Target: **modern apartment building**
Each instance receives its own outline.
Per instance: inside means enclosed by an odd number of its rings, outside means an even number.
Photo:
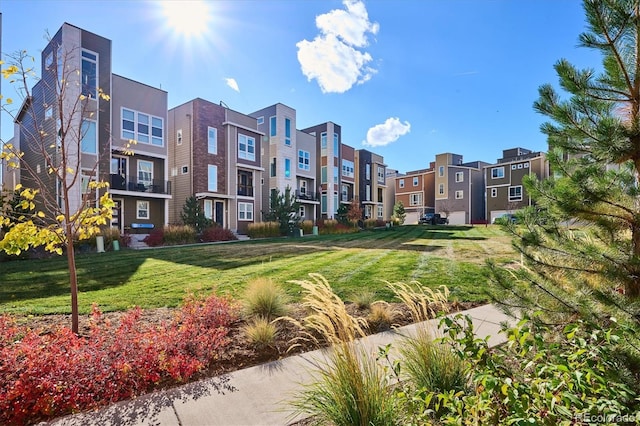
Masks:
[[[170,179],[174,190],[174,196],[170,204],[169,216],[171,223],[178,223],[186,200],[194,195],[203,209],[206,216],[222,227],[227,228],[239,233],[246,233],[250,223],[260,221],[263,202],[262,184],[263,174],[262,159],[260,155],[264,133],[259,131],[256,118],[234,111],[228,108],[202,99],[197,98],[169,110],[168,114],[171,175]]]
[[[320,203],[320,210],[318,218],[329,219],[334,218],[340,205],[341,193],[342,189],[341,184],[341,176],[342,160],[341,149],[342,145],[341,140],[341,126],[330,122],[320,124],[302,130],[302,131],[313,136],[316,142],[316,154],[315,159],[317,168],[320,172],[318,184],[318,188]],[[344,185],[348,185],[346,180]]]
[[[402,202],[405,208],[406,215],[405,224],[417,224],[420,217],[426,213],[431,213],[435,212],[435,165],[433,161],[429,168],[420,170],[410,171],[389,181],[392,182],[395,189],[395,202]]]
[[[355,149],[349,145],[341,144],[341,156],[340,189],[340,197],[339,202],[348,206],[351,204],[356,194],[355,156]]]
[[[57,194],[57,199],[47,201],[61,205],[57,175],[48,173],[49,166],[60,164],[61,152],[60,142],[64,134],[66,156],[71,169],[80,170],[81,178],[73,180],[73,174],[66,175],[72,190],[68,200],[71,211],[76,211],[89,192],[88,183],[94,179],[111,183],[110,191],[115,202],[112,225],[123,231],[140,226],[148,228],[162,226],[167,223],[168,202],[171,197],[167,179],[167,150],[165,130],[167,114],[167,93],[163,91],[112,73],[111,51],[112,47],[110,40],[65,22],[41,53],[42,77],[31,90],[31,96],[25,100],[15,121],[14,143],[24,154],[21,160],[21,174],[11,173],[5,176],[8,186],[21,183],[28,187],[48,186],[50,194]],[[111,96],[109,100],[100,97],[101,92]],[[58,95],[63,86],[64,95]],[[33,173],[24,173],[28,168]]]
[[[549,178],[549,165],[545,154],[518,147],[504,150],[502,158],[498,159],[496,164],[484,166],[484,175],[486,190],[486,219],[492,223],[497,218],[507,213],[512,213],[524,207],[533,204],[522,184],[524,176],[534,174],[541,180]]]
[[[362,206],[364,218],[367,219],[371,218],[374,219],[386,220],[390,218],[385,217],[385,205],[395,202],[393,200],[389,200],[384,196],[386,187],[386,165],[383,157],[367,150],[362,149],[355,151],[356,181],[359,199]]]
[[[269,208],[270,194],[277,189],[282,193],[289,187],[301,205],[300,212],[302,219],[312,219],[316,217],[318,208],[320,204],[316,176],[317,172],[316,143],[314,137],[296,129],[296,110],[281,103],[278,103],[249,114],[257,120],[258,130],[265,135],[261,150],[262,163],[266,167],[263,184],[262,203],[265,213]]]
[[[435,213],[439,213],[448,218],[450,224],[468,224],[485,220],[483,168],[490,163],[478,161],[463,163],[463,155],[449,153],[436,154],[435,167]]]

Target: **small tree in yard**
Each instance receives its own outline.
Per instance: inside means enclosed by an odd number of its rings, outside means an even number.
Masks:
[[[265,221],[278,222],[279,224],[281,234],[286,235],[290,229],[297,227],[297,226],[300,221],[299,213],[300,207],[300,203],[296,201],[295,196],[289,186],[287,186],[282,194],[278,188],[272,190],[270,197],[270,207],[269,211],[263,214]]]
[[[362,209],[357,197],[354,197],[351,202],[348,209],[347,218],[351,222],[356,226],[358,221],[362,220],[363,214]]]
[[[405,208],[402,202],[400,201],[394,205],[392,218],[400,225],[404,224],[406,217],[406,213]]]
[[[21,131],[21,143],[41,159],[38,165],[24,161],[19,147],[4,142],[0,157],[9,169],[20,169],[22,178],[30,187],[19,185],[15,188],[19,195],[18,207],[0,210],[0,226],[5,230],[0,243],[0,250],[10,254],[18,254],[31,247],[43,246],[47,251],[67,256],[71,295],[72,331],[78,333],[78,289],[74,242],[89,238],[99,232],[99,227],[107,224],[111,217],[113,204],[107,192],[103,190],[108,184],[98,182],[96,178],[97,160],[91,172],[82,172],[80,160],[90,138],[85,138],[89,131],[87,122],[96,112],[96,106],[109,101],[109,96],[98,89],[94,100],[80,94],[80,71],[70,66],[71,61],[66,60],[74,53],[58,49],[57,66],[52,66],[50,72],[55,73],[53,87],[43,86],[48,83],[43,78],[36,87],[56,94],[45,102],[41,93],[31,93],[29,84],[34,75],[31,66],[33,58],[21,51],[11,57],[12,62],[2,70],[3,77],[18,86],[18,91],[24,95],[22,106],[18,112],[11,109],[12,102],[11,98],[3,98],[2,109],[12,117]],[[46,123],[42,111],[49,108],[54,111],[52,120]],[[56,123],[55,133],[47,131],[50,122]],[[95,140],[95,150],[97,159],[98,144]]]
[[[192,226],[199,234],[203,232],[203,230],[211,226],[212,222],[210,219],[206,218],[203,210],[200,206],[195,196],[187,198],[183,207],[183,211],[181,213],[181,219],[183,224]]]
[[[349,210],[349,206],[345,204],[340,204],[337,211],[336,216],[336,220],[340,223],[344,225],[348,225],[350,221],[348,216]]]

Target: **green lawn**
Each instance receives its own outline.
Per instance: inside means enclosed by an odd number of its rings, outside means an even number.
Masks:
[[[500,263],[516,259],[508,237],[498,227],[428,226],[398,226],[390,230],[368,231],[355,234],[275,239],[142,250],[127,250],[97,254],[84,254],[77,257],[80,311],[86,314],[94,301],[105,311],[122,310],[137,305],[145,308],[178,306],[187,292],[213,291],[238,297],[248,281],[257,276],[267,276],[283,284],[294,300],[299,296],[299,288],[287,281],[307,278],[309,272],[321,273],[329,280],[337,294],[347,301],[354,294],[365,289],[375,291],[381,298],[392,300],[384,281],[419,281],[425,285],[435,287],[443,284],[449,286],[452,301],[485,301],[486,271],[484,261],[490,257]],[[26,260],[0,263],[0,312],[28,314],[68,313],[70,309],[66,259],[62,257],[44,260]]]

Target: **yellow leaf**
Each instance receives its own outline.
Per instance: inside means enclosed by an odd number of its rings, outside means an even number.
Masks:
[[[7,98],[6,101],[7,104],[12,104],[13,102],[11,98]]]
[[[16,191],[21,189],[22,188],[22,184],[17,184],[15,187],[15,189]]]
[[[44,212],[40,211],[37,214],[38,217],[42,218],[46,217],[45,216]]]

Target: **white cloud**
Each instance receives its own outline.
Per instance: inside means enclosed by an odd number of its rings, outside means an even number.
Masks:
[[[363,145],[371,147],[376,147],[389,145],[390,143],[394,142],[401,136],[410,132],[411,125],[408,121],[402,122],[396,117],[392,117],[387,119],[384,123],[375,125],[368,130],[366,139],[363,143]]]
[[[228,87],[229,87],[237,92],[240,92],[239,87],[235,79],[233,78],[226,78],[225,80]]]
[[[316,25],[320,32],[313,41],[303,40],[297,43],[298,51],[298,59],[303,73],[309,81],[316,79],[323,93],[344,93],[354,85],[366,82],[375,74],[376,70],[366,65],[373,60],[369,53],[358,49],[368,46],[368,34],[376,35],[380,25],[370,22],[363,1],[343,0],[346,10],[337,9],[316,17]]]

